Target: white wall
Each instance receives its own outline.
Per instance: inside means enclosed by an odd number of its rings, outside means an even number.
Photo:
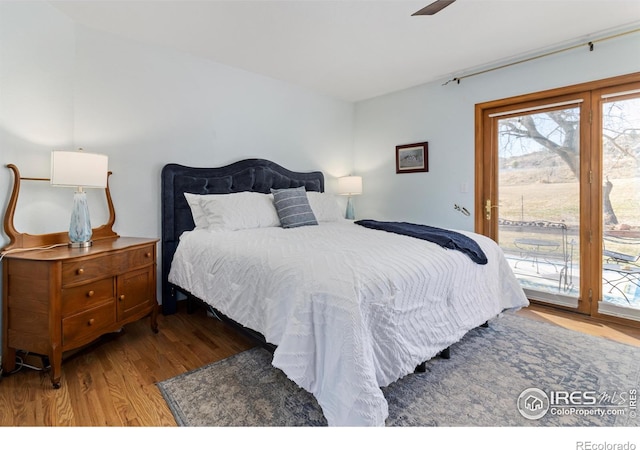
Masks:
[[[343,175],[352,170],[353,105],[311,92],[295,86],[168,49],[140,44],[78,26],[76,68],[78,80],[75,87],[75,142],[87,149],[110,155],[109,166],[112,171],[111,186],[117,213],[116,230],[122,235],[160,237],[160,171],[166,163],[213,167],[250,157],[267,158],[292,170],[324,170],[331,188],[331,177]]]
[[[111,172],[110,186],[116,210],[115,230],[122,236],[160,237],[160,171],[168,163],[213,167],[250,157],[267,158],[294,171],[321,170],[325,173],[327,191],[334,190],[335,178],[353,171],[353,104],[324,96],[296,86],[157,46],[145,45],[76,25],[46,2],[0,2],[0,166],[0,203],[4,212],[9,195],[12,179],[5,165],[12,162],[18,166],[23,176],[49,177],[50,150],[83,148],[87,151],[108,154]],[[35,187],[23,182],[15,225],[19,231],[33,233],[67,230],[70,216],[72,193],[40,183]],[[103,223],[107,215],[103,197],[94,194],[90,201],[92,226]],[[9,241],[2,230],[0,234],[0,249]]]
[[[48,177],[50,168],[50,150],[69,147],[73,141],[73,101],[75,45],[74,27],[70,20],[48,4],[37,5],[30,2],[0,2],[0,207],[5,210],[13,177],[5,166],[9,163],[14,163],[25,177]],[[68,225],[70,214],[62,221],[55,223],[57,203],[44,201],[42,193],[52,190],[46,182],[24,182],[21,190],[24,194],[19,201],[20,210],[16,217],[16,227],[21,231],[37,233],[45,231],[49,225],[64,227],[47,231],[59,231]],[[0,233],[0,248],[4,246],[6,239],[2,229]],[[55,190],[57,195],[63,195],[63,190]],[[71,207],[71,196],[67,205]]]
[[[436,226],[473,230],[474,194],[474,106],[479,103],[640,71],[640,35],[636,34],[597,43],[592,53],[585,47],[462,80],[460,84],[453,83],[443,86],[446,79],[358,103],[356,109],[354,156],[356,173],[363,176],[364,194],[356,198],[356,216],[385,220],[403,220],[430,224]],[[429,173],[395,174],[395,146],[424,141],[429,142]],[[466,207],[473,214],[468,217],[453,209],[454,204]]]

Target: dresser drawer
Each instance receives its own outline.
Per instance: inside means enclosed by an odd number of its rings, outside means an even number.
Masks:
[[[63,337],[62,341],[63,349],[68,346],[77,346],[84,342],[88,342],[100,336],[102,330],[115,324],[116,318],[116,313],[114,301],[110,301],[94,308],[82,312],[62,319],[62,333]]]
[[[127,270],[135,269],[136,268],[151,264],[155,261],[155,245],[148,246],[137,249],[127,252]]]
[[[63,262],[62,267],[62,287],[98,278],[103,278],[104,276],[113,274],[113,258],[108,256],[76,261]]]
[[[98,304],[115,297],[115,281],[112,277],[74,287],[62,289],[62,315],[67,316],[93,307]]]

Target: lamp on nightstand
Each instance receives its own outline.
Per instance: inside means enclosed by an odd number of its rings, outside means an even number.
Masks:
[[[341,195],[347,195],[348,197],[346,213],[345,217],[351,220],[355,219],[354,210],[352,202],[352,196],[362,194],[362,177],[358,176],[346,176],[338,179],[338,193]]]
[[[61,187],[76,187],[69,230],[70,247],[88,247],[92,245],[92,231],[87,200],[84,188],[106,188],[108,175],[108,157],[104,155],[84,152],[81,148],[77,151],[53,151],[51,155],[51,185]]]

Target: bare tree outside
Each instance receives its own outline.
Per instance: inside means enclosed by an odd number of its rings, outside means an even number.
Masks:
[[[603,124],[602,128],[603,144],[603,173],[604,177],[603,196],[604,224],[608,226],[616,225],[622,229],[638,228],[640,224],[638,217],[640,206],[640,199],[637,195],[638,185],[630,187],[635,191],[636,197],[630,199],[630,207],[636,214],[622,215],[620,221],[611,202],[612,190],[616,188],[613,179],[632,179],[640,177],[640,99],[630,99],[632,100],[614,101],[605,103],[603,109]]]
[[[576,105],[559,110],[529,113],[518,116],[501,118],[498,122],[499,158],[499,205],[500,219],[534,222],[547,221],[565,224],[573,234],[577,235],[580,222],[580,205],[579,201],[580,185],[580,109]],[[507,249],[514,244],[514,238],[508,234],[500,237],[500,245]],[[539,233],[540,229],[532,232]]]
[[[510,177],[507,184],[516,184],[533,182],[544,183],[564,183],[573,180],[578,181],[580,175],[579,108],[571,108],[504,119],[500,121],[501,163],[518,167],[522,169],[527,166],[538,169],[538,179]],[[611,226],[637,227],[640,223],[638,205],[624,219],[624,224],[620,220],[611,199],[611,195],[614,189],[626,189],[626,184],[616,187],[616,180],[635,178],[640,170],[640,130],[637,117],[640,100],[633,103],[622,101],[606,103],[603,112],[603,194],[604,225]],[[567,218],[555,217],[554,220],[567,220]],[[537,153],[535,158],[529,157],[533,153]],[[562,162],[566,167],[558,167]]]

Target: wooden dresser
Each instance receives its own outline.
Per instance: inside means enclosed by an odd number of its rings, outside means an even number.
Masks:
[[[115,239],[96,241],[93,246],[86,249],[59,247],[48,250],[27,251],[6,254],[3,264],[3,369],[8,373],[14,370],[16,350],[22,350],[48,356],[51,364],[51,380],[55,388],[60,387],[62,353],[87,344],[104,334],[116,331],[126,324],[150,315],[152,331],[157,332],[156,265],[156,239],[119,237]]]
[[[51,381],[55,389],[60,387],[63,352],[79,348],[95,340],[104,334],[117,331],[126,324],[150,315],[152,332],[158,332],[157,321],[158,305],[156,295],[156,248],[158,239],[146,238],[120,237],[111,229],[116,217],[107,185],[105,190],[109,209],[109,223],[93,230],[93,245],[85,248],[69,248],[67,232],[41,235],[20,234],[12,225],[21,179],[19,173],[15,166],[9,165],[14,174],[14,187],[4,219],[4,229],[11,240],[3,255],[2,338],[2,368],[7,375],[16,369],[16,352],[23,351],[49,357]]]

